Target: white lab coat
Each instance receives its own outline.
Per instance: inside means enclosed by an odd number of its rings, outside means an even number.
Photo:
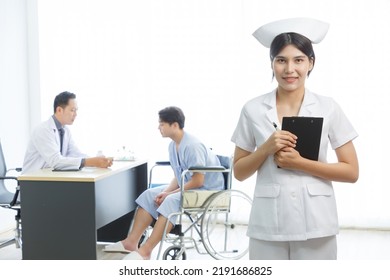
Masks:
[[[270,156],[258,171],[248,231],[248,236],[256,239],[277,241],[302,240],[334,235],[338,233],[338,221],[335,197],[331,182],[300,172],[277,168],[272,156]],[[264,143],[275,130],[273,123],[280,125],[277,114],[276,103],[276,90],[255,98],[246,103],[243,108],[236,128],[231,139],[238,147],[252,153],[259,146]],[[326,162],[328,142],[334,150],[358,136],[356,132],[336,102],[331,98],[318,95],[306,90],[299,116],[323,117],[324,119],[319,156],[319,161]]]
[[[86,155],[80,152],[72,139],[70,129],[66,126],[64,127],[63,152],[62,156],[60,152],[60,136],[53,118],[51,116],[48,120],[42,123],[35,128],[31,136],[25,156],[22,171],[22,173],[38,170],[44,168],[73,169],[79,169],[82,160]]]

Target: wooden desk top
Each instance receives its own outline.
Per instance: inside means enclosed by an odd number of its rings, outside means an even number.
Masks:
[[[20,181],[63,181],[86,182],[94,182],[109,176],[111,176],[125,170],[147,163],[147,160],[136,160],[132,161],[114,161],[112,166],[109,168],[105,168],[85,167],[79,171],[61,171],[53,172],[52,168],[37,170],[39,171],[30,172],[19,176],[18,179]]]

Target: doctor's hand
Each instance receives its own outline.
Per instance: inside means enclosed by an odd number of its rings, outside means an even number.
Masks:
[[[269,155],[273,155],[274,154],[282,149],[290,147],[293,148],[296,146],[296,142],[297,136],[287,131],[281,130],[277,130],[271,135],[263,145],[263,148],[267,151]]]
[[[274,160],[277,165],[278,166],[282,168],[289,169],[295,169],[295,170],[299,169],[299,163],[301,163],[304,158],[300,156],[299,152],[293,148],[289,147],[280,150],[274,154]]]
[[[103,168],[107,168],[112,166],[113,162],[113,158],[111,157],[107,157],[97,156],[99,157],[95,157],[87,158],[85,160],[85,166],[96,167]]]

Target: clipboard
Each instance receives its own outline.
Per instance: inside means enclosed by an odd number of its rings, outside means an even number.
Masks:
[[[80,171],[80,169],[53,169],[52,172],[73,172]]]
[[[323,121],[323,117],[283,117],[282,122],[282,129],[290,132],[294,134],[298,137],[295,149],[299,152],[302,157],[309,159],[318,161],[319,151],[322,131]]]

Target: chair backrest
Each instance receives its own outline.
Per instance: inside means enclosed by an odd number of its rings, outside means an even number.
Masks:
[[[219,155],[217,155],[218,158],[222,166],[228,169],[232,168],[231,167],[231,157]]]
[[[224,178],[224,187],[226,190],[231,188],[231,181],[232,169],[231,171],[232,165],[232,158],[227,156],[217,155],[218,158],[220,162],[223,167],[230,170],[229,172],[224,172],[222,173]]]
[[[0,179],[0,203],[2,204],[11,202],[14,196],[14,194],[9,191],[6,187],[4,182],[5,181]],[[4,156],[2,148],[1,141],[0,142],[0,177],[5,177],[7,172],[7,170]]]

